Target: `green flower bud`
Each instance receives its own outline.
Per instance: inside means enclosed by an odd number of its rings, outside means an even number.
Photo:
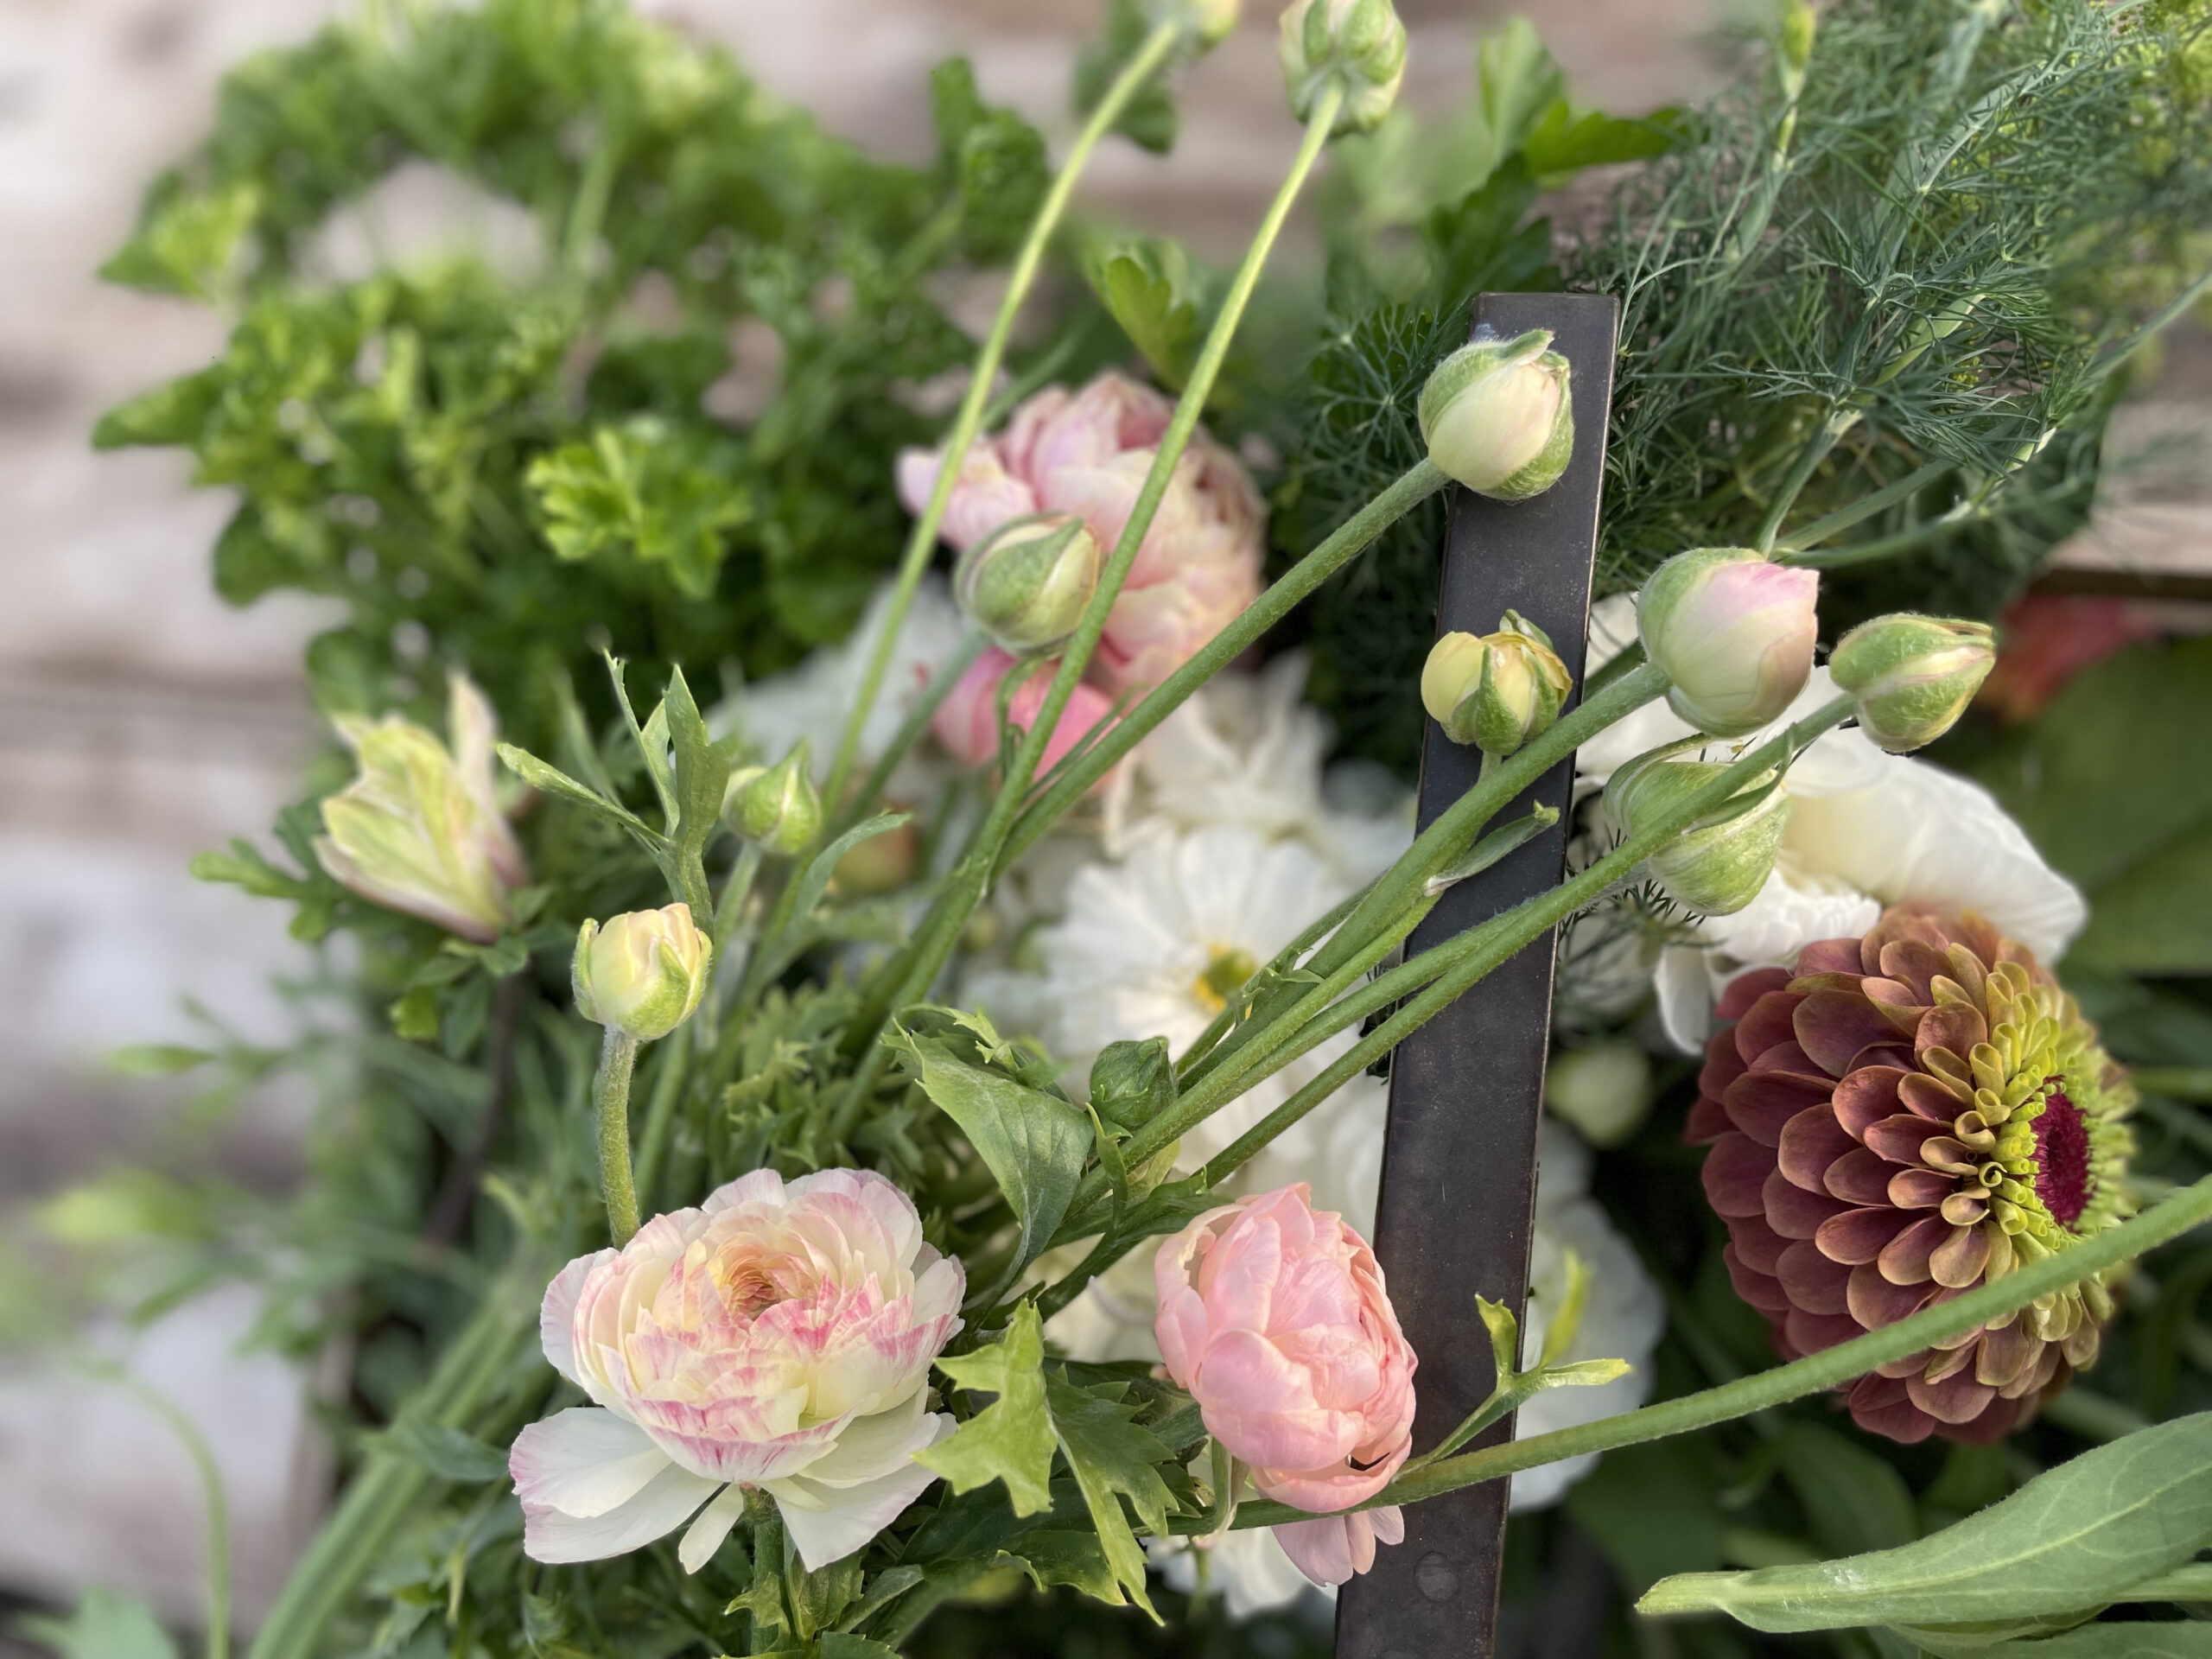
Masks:
[[[1835,686],[1857,698],[1859,725],[1877,745],[1893,753],[1917,749],[1943,734],[1955,724],[1993,667],[1996,658],[1993,629],[1983,623],[1898,613],[1875,619],[1850,630],[1838,645],[1829,663]]]
[[[1651,1066],[1643,1049],[1632,1040],[1615,1038],[1561,1051],[1554,1055],[1547,1070],[1544,1095],[1547,1110],[1572,1127],[1593,1146],[1603,1148],[1622,1146],[1642,1123],[1652,1103]]]
[[[769,852],[785,855],[797,853],[810,842],[822,828],[823,806],[809,771],[808,743],[802,738],[783,761],[772,768],[753,766],[734,770],[726,788],[721,812],[724,822],[741,839],[758,843]]]
[[[1203,50],[1213,47],[1228,35],[1239,22],[1242,0],[1146,0],[1145,11],[1146,22],[1155,26],[1162,22],[1178,22],[1187,28],[1195,43]]]
[[[713,954],[709,940],[694,925],[688,906],[678,901],[660,910],[621,913],[604,923],[587,919],[580,931],[571,972],[576,1009],[586,1018],[645,1042],[663,1038],[690,1017],[702,999]]]
[[[959,607],[1009,654],[1020,658],[1046,653],[1064,643],[1076,630],[1096,587],[1102,562],[1101,550],[1082,519],[1070,513],[1051,512],[1013,519],[963,553],[955,569],[953,588]]]
[[[1421,677],[1423,705],[1454,742],[1474,744],[1488,755],[1503,758],[1554,724],[1573,682],[1542,630],[1509,610],[1494,634],[1478,637],[1465,632],[1446,633],[1433,645]]]
[[[1758,895],[1773,868],[1790,805],[1777,774],[1769,772],[1746,785],[1736,797],[1694,823],[1646,861],[1644,870],[1678,905],[1703,915],[1726,915],[1742,909]],[[1613,773],[1603,796],[1608,817],[1630,836],[1727,769],[1724,765],[1674,758],[1685,747],[1695,748],[1701,740],[1693,739],[1640,755]]]
[[[1669,703],[1681,719],[1702,732],[1719,736],[1743,736],[1778,718],[1804,688],[1810,672],[1817,632],[1815,572],[1776,564],[1751,549],[1701,549],[1669,559],[1647,582],[1637,600],[1638,629],[1649,660],[1669,677]]]
[[[1558,481],[1572,458],[1573,439],[1568,361],[1548,349],[1553,334],[1537,328],[1509,341],[1492,337],[1478,339],[1451,354],[1432,372],[1419,397],[1417,419],[1432,461],[1449,476],[1480,494],[1512,502],[1541,494]]]
[[[1345,96],[1332,126],[1332,133],[1364,132],[1378,125],[1392,106],[1402,79],[1407,51],[1406,32],[1389,0],[1294,0],[1281,18],[1280,54],[1294,115],[1301,122],[1309,119],[1323,91],[1333,82],[1341,84]]]

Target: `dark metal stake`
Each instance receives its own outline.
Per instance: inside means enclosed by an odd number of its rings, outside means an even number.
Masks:
[[[1478,1293],[1524,1313],[1534,1209],[1536,1141],[1548,1040],[1555,937],[1548,935],[1510,960],[1400,1046],[1394,1062],[1376,1242],[1393,1303],[1418,1357],[1415,1451],[1432,1446],[1486,1398],[1495,1380],[1488,1337],[1473,1306]],[[1459,491],[1451,512],[1437,629],[1490,633],[1510,607],[1544,628],[1579,685],[1585,652],[1618,311],[1611,297],[1574,295],[1483,295],[1473,319],[1507,337],[1541,326],[1570,362],[1576,438],[1573,462],[1557,486],[1531,501],[1507,505]],[[1489,1659],[1494,1651],[1509,1484],[1499,1480],[1407,1509],[1405,1543],[1380,1550],[1374,1568],[1340,1592],[1336,1636],[1339,1659]],[[1563,761],[1497,822],[1544,803],[1561,810],[1560,823],[1446,895],[1408,943],[1414,954],[1554,886],[1562,877],[1573,766]],[[1424,827],[1476,782],[1480,754],[1449,742],[1432,721],[1425,744],[1419,813]],[[1478,1446],[1510,1438],[1510,1419],[1480,1437]]]

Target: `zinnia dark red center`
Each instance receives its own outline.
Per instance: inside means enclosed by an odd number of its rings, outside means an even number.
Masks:
[[[2089,1134],[2082,1114],[2059,1086],[2063,1078],[2052,1077],[2043,1110],[2034,1121],[2037,1169],[2033,1190],[2054,1221],[2070,1229],[2077,1224],[2092,1194]]]

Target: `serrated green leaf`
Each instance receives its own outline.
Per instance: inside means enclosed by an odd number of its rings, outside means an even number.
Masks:
[[[1662,1581],[1638,1605],[1646,1612],[1725,1611],[1758,1630],[1794,1631],[1885,1624],[1934,1624],[2066,1613],[2111,1602],[2130,1586],[2185,1561],[2212,1540],[2212,1414],[2198,1414],[2163,1423],[2097,1448],[2038,1477],[2003,1501],[1941,1532],[1901,1548],[1820,1562],[1732,1573],[1694,1573]]]
[[[1025,1516],[1049,1509],[1051,1468],[1056,1441],[1046,1403],[1041,1323],[1033,1302],[1019,1304],[1001,1339],[963,1356],[939,1357],[937,1366],[961,1389],[995,1394],[996,1401],[959,1427],[953,1435],[917,1455],[917,1460],[943,1474],[955,1493],[963,1493],[1002,1479],[1015,1516]]]
[[[461,1430],[414,1414],[403,1413],[387,1429],[363,1437],[368,1448],[400,1458],[444,1480],[478,1485],[507,1476],[507,1454]]]
[[[588,442],[566,444],[532,461],[524,476],[542,518],[546,538],[560,559],[576,563],[601,556],[626,556],[664,570],[679,592],[696,599],[712,594],[729,532],[754,518],[754,501],[741,481],[735,447],[712,435],[654,416],[639,416],[618,426],[600,426]]]
[[[1068,1103],[962,1057],[945,1039],[916,1032],[899,1023],[883,1040],[901,1056],[931,1100],[958,1125],[991,1171],[1015,1214],[1020,1230],[1015,1257],[1007,1271],[1008,1281],[1045,1249],[1066,1213],[1080,1179],[1092,1139],[1088,1120]]]
[[[845,1611],[839,1621],[840,1632],[849,1633],[901,1595],[922,1583],[927,1575],[918,1566],[901,1565],[881,1571],[868,1580],[861,1599]]]
[[[1121,1595],[1114,1571],[1096,1533],[1046,1528],[1027,1533],[999,1554],[996,1560],[1020,1567],[1040,1591],[1057,1586],[1068,1586],[1096,1599],[1113,1605],[1120,1604]]]
[[[1172,1494],[1154,1465],[1172,1459],[1173,1454],[1156,1437],[1133,1421],[1134,1408],[1054,1377],[1047,1382],[1046,1394],[1053,1429],[1089,1510],[1112,1575],[1129,1600],[1160,1623],[1145,1590],[1147,1557],[1121,1508],[1120,1498],[1127,1497],[1140,1522],[1156,1536],[1166,1535]]]
[[[1191,369],[1198,334],[1198,307],[1187,256],[1180,245],[1167,238],[1134,238],[1096,244],[1085,251],[1082,267],[1087,281],[1115,321],[1167,386],[1179,389]]]

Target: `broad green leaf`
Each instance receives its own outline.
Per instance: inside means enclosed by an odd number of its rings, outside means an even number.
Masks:
[[[1056,1442],[1046,1406],[1041,1323],[1033,1302],[1018,1305],[1001,1339],[963,1356],[940,1357],[937,1366],[960,1389],[996,1394],[997,1401],[960,1426],[954,1434],[917,1456],[917,1460],[941,1473],[957,1494],[1002,1479],[1015,1514],[1026,1516],[1050,1508],[1051,1467]]]
[[[2051,1635],[1981,1643],[1943,1630],[1914,1626],[1895,1627],[1897,1632],[1934,1659],[2212,1659],[2212,1623],[2189,1621],[2091,1623]]]
[[[822,1659],[899,1659],[896,1650],[874,1640],[844,1632],[830,1631],[820,1636],[816,1650]]]
[[[682,852],[695,858],[716,829],[730,771],[734,740],[718,744],[711,739],[680,667],[672,671],[663,707],[666,713],[669,742],[673,753],[673,783],[678,820],[672,833]],[[697,918],[703,927],[708,918]]]
[[[475,1485],[505,1478],[509,1468],[506,1453],[460,1429],[410,1414],[402,1414],[387,1429],[364,1437],[365,1446],[397,1457],[446,1480]]]
[[[1695,1573],[1663,1580],[1638,1604],[1644,1612],[1726,1611],[1753,1628],[1780,1632],[1881,1624],[1938,1624],[2066,1613],[2113,1601],[2131,1585],[2184,1561],[2212,1540],[2212,1414],[2198,1414],[2158,1425],[2098,1448],[2037,1478],[2003,1501],[1915,1544],[1838,1560],[1735,1573]]]
[[[1141,1523],[1155,1535],[1165,1535],[1172,1494],[1154,1465],[1172,1459],[1173,1453],[1154,1435],[1131,1421],[1135,1410],[1114,1399],[1054,1377],[1047,1382],[1047,1396],[1054,1432],[1086,1503],[1112,1574],[1131,1600],[1159,1621],[1145,1592],[1146,1554],[1129,1527],[1118,1500],[1127,1497]]]
[[[1192,367],[1198,331],[1198,308],[1187,256],[1180,245],[1168,238],[1133,238],[1101,243],[1087,250],[1082,263],[1085,278],[1115,321],[1167,386],[1179,389]]]
[[[1529,169],[1541,178],[1550,178],[1592,167],[1639,160],[1665,153],[1675,141],[1669,111],[1642,119],[1623,119],[1592,111],[1577,114],[1563,98],[1550,104],[1526,136],[1523,152]]]
[[[991,1171],[1015,1214],[1021,1231],[1014,1261],[1007,1270],[1009,1280],[1047,1246],[1074,1196],[1092,1140],[1088,1119],[1065,1101],[1023,1084],[1002,1071],[968,1061],[947,1039],[899,1026],[883,1039],[902,1056],[931,1100],[958,1125]]]
[[[881,1571],[868,1580],[865,1594],[842,1614],[838,1622],[840,1632],[849,1633],[889,1604],[924,1581],[927,1574],[918,1566],[901,1565]]]
[[[1564,77],[1532,25],[1525,18],[1515,17],[1481,41],[1478,50],[1478,76],[1484,112],[1491,131],[1493,156],[1503,159],[1517,152],[1543,113],[1561,96]]]
[[[786,1591],[796,1633],[804,1641],[834,1625],[843,1612],[860,1597],[864,1569],[859,1554],[849,1555],[817,1571],[809,1571],[794,1554],[786,1562]]]
[[[52,1649],[62,1659],[179,1659],[176,1643],[143,1603],[95,1587],[86,1592],[74,1612],[67,1618],[27,1617],[15,1626],[25,1636]]]
[[[1118,1605],[1122,1598],[1115,1573],[1096,1532],[1044,1529],[1026,1533],[996,1559],[1020,1567],[1040,1591],[1058,1585],[1066,1585],[1097,1600]]]
[[[1841,1554],[1885,1549],[1908,1543],[1920,1535],[1911,1492],[1897,1470],[1882,1457],[1824,1425],[1801,1422],[1791,1425],[1775,1443],[1782,1471],[1807,1513],[1815,1539],[1827,1550]]]

